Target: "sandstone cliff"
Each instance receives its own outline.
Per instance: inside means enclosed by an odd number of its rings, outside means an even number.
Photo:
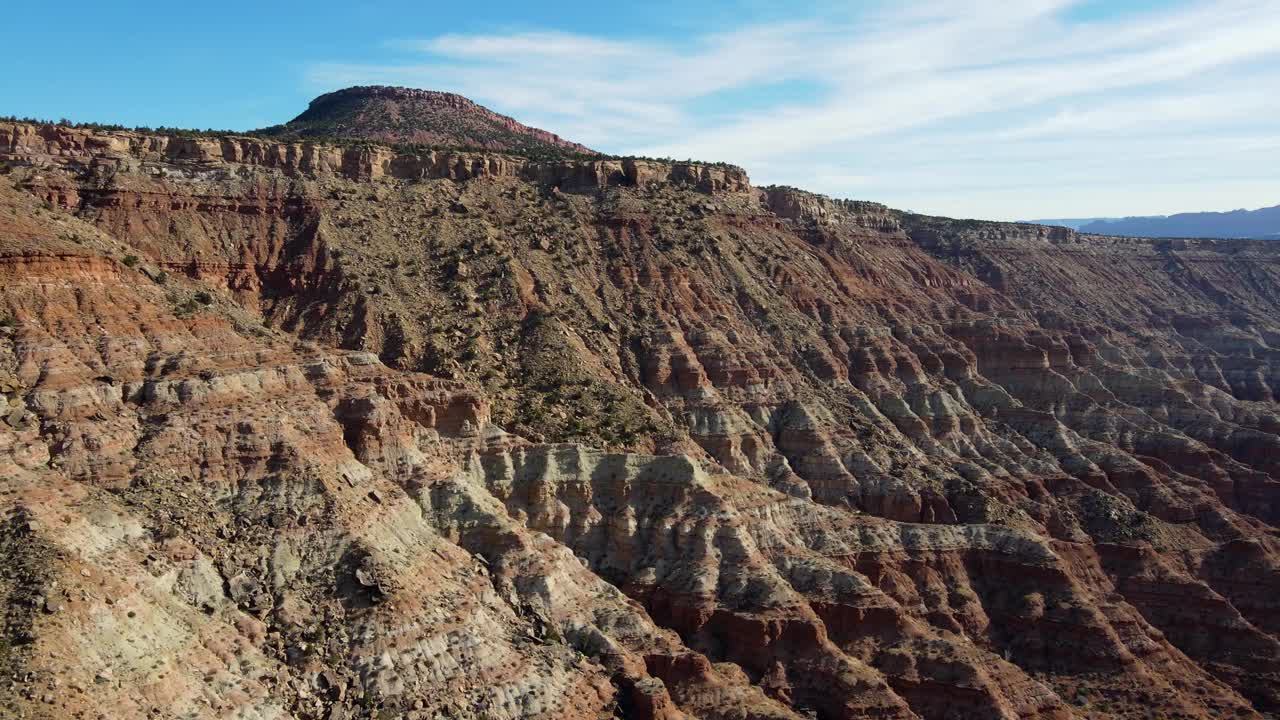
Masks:
[[[607,717],[719,718],[1258,717],[1280,709],[1277,482],[1280,472],[1280,247],[1260,243],[1107,239],[1034,226],[925,218],[783,188],[756,188],[734,167],[605,160],[537,162],[512,155],[356,149],[235,137],[194,139],[0,123],[0,413],[0,475],[4,476],[7,626],[5,708],[32,717]]]

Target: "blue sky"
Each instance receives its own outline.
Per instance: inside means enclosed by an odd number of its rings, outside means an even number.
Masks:
[[[780,183],[937,214],[1000,219],[1151,214],[1280,204],[1280,0],[909,0],[857,3],[817,2],[480,3],[368,2],[222,2],[216,6],[147,2],[70,2],[52,11],[24,2],[4,10],[9,71],[0,75],[0,113],[144,125],[249,129],[288,120],[316,94],[352,84],[383,83],[456,91],[522,120],[607,151],[730,161],[745,166],[758,184]]]

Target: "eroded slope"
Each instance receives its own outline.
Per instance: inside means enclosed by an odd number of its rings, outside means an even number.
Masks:
[[[326,717],[335,711],[444,712],[490,716],[901,717],[1213,717],[1277,708],[1275,485],[1280,454],[1276,359],[1280,253],[1262,244],[1102,240],[1036,228],[905,218],[872,203],[838,202],[787,188],[754,189],[732,168],[606,162],[536,163],[499,156],[408,156],[246,140],[197,142],[8,125],[6,287],[14,420],[4,435],[13,481],[11,531],[32,577],[9,592],[17,673],[33,672],[27,709],[74,675],[87,693],[118,692],[265,717]],[[171,682],[126,659],[135,631],[116,623],[68,653],[67,627],[118,621],[114,595],[127,594],[166,640],[144,653]],[[218,639],[223,672],[177,658],[201,632]]]

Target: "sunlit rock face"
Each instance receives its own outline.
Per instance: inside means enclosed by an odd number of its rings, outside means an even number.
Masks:
[[[1111,239],[1034,226],[927,218],[785,188],[755,188],[732,166],[602,159],[540,160],[488,151],[422,153],[251,138],[185,138],[3,123],[0,127],[0,543],[0,594],[7,602],[3,713],[28,717],[358,718],[1261,717],[1280,708],[1276,482],[1280,473],[1280,248],[1268,243]]]

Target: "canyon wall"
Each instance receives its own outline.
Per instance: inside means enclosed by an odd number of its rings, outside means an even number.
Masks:
[[[36,717],[139,717],[155,710],[193,717],[925,717],[1260,717],[1280,708],[1277,507],[1280,449],[1280,247],[1263,243],[1098,238],[1056,228],[922,217],[784,188],[756,188],[734,167],[619,160],[536,162],[498,154],[422,153],[240,138],[183,138],[0,123],[0,392],[0,457],[11,563],[0,586],[9,603],[6,706]]]

